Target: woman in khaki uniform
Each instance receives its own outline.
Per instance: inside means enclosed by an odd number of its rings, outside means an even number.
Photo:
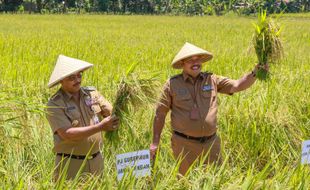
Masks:
[[[209,52],[193,45],[189,43],[186,43],[175,57],[172,63],[172,68],[184,70],[181,74],[174,76],[167,80],[160,99],[157,105],[153,128],[153,141],[150,147],[151,156],[154,157],[156,153],[167,113],[171,110],[171,126],[173,130],[171,141],[172,148],[175,158],[181,158],[181,162],[179,171],[183,176],[187,172],[189,168],[197,158],[205,158],[205,163],[207,164],[215,162],[219,163],[221,161],[220,154],[220,140],[216,133],[217,129],[217,94],[222,93],[231,95],[236,92],[244,90],[250,87],[256,80],[255,75],[258,67],[257,65],[251,73],[246,74],[238,80],[233,80],[226,77],[218,76],[212,73],[201,72],[202,63],[212,59],[213,55]]]
[[[103,169],[103,158],[100,152],[100,147],[102,143],[101,135],[101,131],[109,131],[116,130],[118,126],[118,120],[115,116],[111,116],[112,106],[94,87],[81,87],[82,72],[93,66],[92,64],[76,59],[60,55],[50,79],[48,86],[50,88],[60,83],[62,87],[50,99],[47,105],[47,117],[53,133],[54,141],[54,148],[53,150],[56,154],[55,167],[55,180],[62,176],[68,179],[74,178],[79,170],[83,173],[100,174]]]

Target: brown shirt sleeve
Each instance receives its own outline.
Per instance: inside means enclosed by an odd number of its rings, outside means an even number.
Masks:
[[[171,79],[167,80],[164,86],[158,102],[157,105],[156,111],[158,114],[162,114],[166,115],[169,111],[171,107],[171,102],[172,102],[170,90],[170,80]]]
[[[232,95],[234,93],[230,93],[234,83],[234,80],[230,79],[227,77],[220,76],[216,75],[214,75],[216,79],[217,89],[218,92],[221,93]]]
[[[98,102],[102,111],[101,112],[104,117],[110,116],[112,113],[112,108],[113,110],[112,104],[108,101],[101,95],[99,91],[94,92],[96,93],[98,100]]]
[[[71,127],[71,123],[69,119],[65,114],[64,112],[64,108],[58,106],[51,102],[50,101],[47,105],[47,112],[46,116],[49,123],[54,134],[58,129],[62,128],[66,129]]]

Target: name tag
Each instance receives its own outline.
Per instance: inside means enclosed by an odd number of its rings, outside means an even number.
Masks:
[[[67,111],[71,111],[77,108],[74,107],[76,106],[70,106],[72,107],[67,107]]]
[[[210,85],[204,85],[202,90],[204,91],[208,91],[213,90],[212,86]]]

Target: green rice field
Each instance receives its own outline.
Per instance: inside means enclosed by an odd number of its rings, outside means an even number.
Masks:
[[[257,81],[250,89],[230,96],[219,94],[218,133],[222,141],[222,154],[225,162],[220,166],[204,166],[198,163],[192,169],[187,176],[181,178],[177,176],[178,162],[174,160],[170,144],[171,130],[169,116],[166,120],[166,126],[162,134],[160,151],[154,164],[151,176],[137,179],[128,174],[119,183],[116,178],[115,155],[122,153],[147,149],[152,140],[152,125],[156,103],[141,103],[141,106],[130,113],[128,123],[122,126],[130,128],[132,132],[123,134],[117,146],[113,147],[105,139],[103,151],[105,159],[104,175],[100,176],[83,176],[72,181],[61,181],[54,183],[52,179],[54,164],[53,142],[52,133],[45,116],[45,106],[49,98],[56,92],[58,87],[48,89],[47,84],[59,54],[81,59],[94,64],[93,68],[83,74],[83,86],[95,86],[110,102],[114,101],[117,87],[116,79],[124,74],[133,63],[138,63],[135,73],[139,76],[158,73],[158,82],[162,85],[170,77],[182,71],[172,69],[170,64],[173,58],[185,42],[190,42],[213,53],[215,57],[204,65],[203,70],[236,79],[251,71],[258,62],[255,53],[251,46],[251,41],[254,30],[252,23],[256,21],[256,17],[219,16],[201,17],[165,16],[118,16],[96,15],[0,15],[0,189],[179,189],[298,189],[303,190],[310,189],[310,165],[301,165],[301,145],[304,140],[310,140],[310,14],[297,15],[283,15],[278,21],[283,28],[281,37],[285,54],[281,61],[270,68],[271,78],[265,82]],[[162,88],[154,88],[154,94],[158,96]]]

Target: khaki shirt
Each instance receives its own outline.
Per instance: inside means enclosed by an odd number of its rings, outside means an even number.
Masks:
[[[157,114],[162,114],[166,115],[171,108],[171,125],[174,130],[187,135],[196,137],[209,136],[215,133],[217,129],[217,113],[218,109],[217,98],[217,93],[229,94],[233,84],[233,80],[221,76],[217,76],[211,73],[200,73],[195,83],[189,75],[182,73],[171,78],[166,82],[159,102],[157,106]],[[191,119],[191,111],[195,108],[198,115],[195,119]]]
[[[79,140],[64,140],[57,134],[57,130],[61,128],[66,129],[72,127],[80,127],[92,125],[94,124],[96,119],[95,114],[99,118],[101,116],[105,117],[111,115],[112,107],[110,103],[93,87],[82,87],[80,91],[80,100],[79,105],[76,104],[71,94],[65,92],[61,89],[50,99],[47,105],[47,119],[51,127],[53,133],[54,141],[54,146],[53,151],[57,153],[64,153],[78,155],[86,155],[91,149],[91,154],[99,151],[102,140],[101,133],[99,132],[87,138]]]

